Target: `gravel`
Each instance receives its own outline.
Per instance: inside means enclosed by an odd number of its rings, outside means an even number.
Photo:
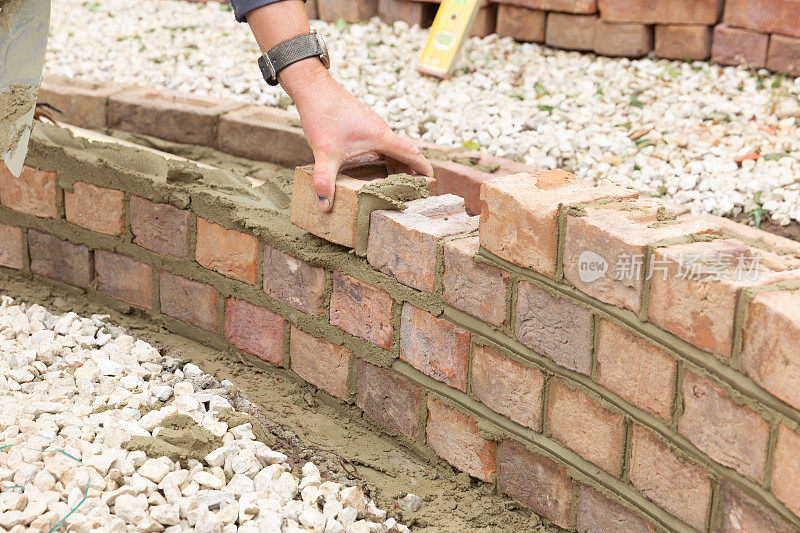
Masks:
[[[767,211],[778,225],[800,219],[800,80],[745,68],[723,67],[705,62],[614,59],[515,42],[496,36],[469,40],[454,78],[444,82],[417,74],[413,68],[428,32],[402,23],[387,25],[375,19],[363,24],[313,22],[329,43],[335,78],[384,117],[393,128],[408,135],[441,144],[476,147],[541,168],[564,168],[590,180],[608,179],[686,205],[694,211],[728,215]],[[46,70],[50,74],[155,86],[290,107],[292,103],[279,88],[269,88],[260,77],[255,61],[259,53],[246,25],[236,23],[226,6],[167,0],[103,1],[65,0],[54,3]]]
[[[81,317],[74,313],[56,317],[39,305],[27,305],[2,295],[0,299],[0,487],[0,530],[17,533],[28,529],[47,531],[64,519],[65,530],[85,532],[101,529],[110,532],[140,531],[257,532],[298,531],[365,533],[409,531],[365,496],[362,488],[324,479],[313,461],[293,470],[286,455],[255,439],[252,421],[229,427],[225,420],[234,422],[227,388],[196,366],[163,356],[154,347],[102,322],[105,316]],[[130,444],[161,442],[161,449],[172,450],[165,442],[190,452],[212,443],[205,457],[174,460]],[[173,400],[159,404],[162,397]]]

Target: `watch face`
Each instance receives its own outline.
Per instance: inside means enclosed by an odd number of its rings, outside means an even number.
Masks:
[[[330,69],[330,61],[328,51],[325,43],[322,37],[316,30],[312,30],[312,33],[314,33],[319,44],[322,54],[320,57],[321,62],[326,69]]]

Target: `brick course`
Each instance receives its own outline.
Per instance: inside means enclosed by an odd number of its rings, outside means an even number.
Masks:
[[[238,348],[278,366],[282,366],[284,317],[270,310],[253,305],[243,300],[230,297],[225,299],[224,333],[226,340]]]
[[[591,51],[595,48],[595,29],[599,18],[595,15],[581,15],[553,12],[548,12],[545,30],[545,43],[552,47],[572,50]]]
[[[753,498],[737,488],[727,480],[722,482],[721,495],[721,523],[719,529],[720,533],[736,533],[757,532],[788,533],[797,532],[795,528]]]
[[[20,228],[0,223],[0,266],[12,268],[19,270],[24,268],[25,264],[25,253],[22,229]]]
[[[93,280],[93,272],[94,268],[93,255],[87,246],[74,244],[49,234],[30,229],[28,233],[29,252],[31,263],[30,268],[33,273],[71,285],[82,288],[88,288]]]
[[[581,486],[578,500],[576,530],[581,533],[619,532],[632,533],[654,533],[656,529],[638,516],[618,503],[607,498],[591,487]]]
[[[114,298],[136,306],[148,309],[153,309],[153,270],[152,266],[130,258],[126,256],[102,250],[96,250],[94,256],[96,276],[99,291]]]
[[[43,218],[54,218],[58,217],[57,199],[56,176],[55,172],[45,172],[25,166],[18,178],[13,176],[4,163],[0,163],[0,204],[15,211]]]
[[[82,182],[76,182],[73,186],[73,192],[65,191],[64,196],[65,211],[67,220],[72,223],[90,230],[109,235],[122,235],[126,234],[125,223],[125,195],[123,191],[101,187]]]
[[[258,239],[254,236],[238,231],[228,229],[199,217],[197,217],[197,237],[195,257],[198,263],[204,267],[213,270],[226,276],[252,284],[256,284],[256,272],[258,252]]]
[[[778,500],[785,504],[795,515],[800,516],[800,493],[797,489],[800,484],[800,435],[781,423],[778,428],[778,435],[774,455],[771,482],[772,491]]]
[[[357,406],[376,419],[409,438],[416,440],[420,432],[420,415],[421,403],[425,396],[421,388],[388,369],[376,366],[361,360],[357,360]]]
[[[800,76],[800,38],[787,37],[782,35],[771,35],[767,59],[767,68],[795,76]]]
[[[723,0],[598,0],[598,5],[602,18],[611,21],[668,24],[715,24],[718,20],[722,11]]]
[[[800,38],[800,3],[795,0],[725,0],[725,23],[735,27],[749,29],[765,33],[776,33]]]
[[[388,350],[391,345],[392,329],[393,299],[388,293],[338,271],[333,273],[333,290],[330,303],[330,323],[345,332],[367,340],[380,347]]]
[[[711,56],[712,34],[711,26],[685,25],[657,25],[655,29],[655,52],[659,58],[676,59],[706,60]]]
[[[540,10],[535,10],[510,4],[502,4],[498,6],[496,30],[499,35],[511,37],[518,41],[544,43],[545,33],[545,27],[547,12]]]
[[[653,49],[653,28],[649,25],[634,23],[618,23],[608,22],[601,19],[595,24],[594,51],[598,54],[608,56],[642,57]]]
[[[157,253],[174,257],[185,257],[189,255],[190,246],[189,239],[189,226],[191,219],[190,211],[176,208],[167,204],[153,202],[137,196],[131,196],[129,205],[130,215],[130,225],[134,243]]]
[[[318,338],[297,328],[294,324],[291,329],[290,346],[291,369],[303,379],[338,398],[344,399],[348,396],[349,384],[349,364],[352,353],[347,348],[333,344],[323,338]]]
[[[712,60],[717,63],[728,65],[739,65],[743,63],[758,68],[766,67],[767,61],[767,54],[769,39],[769,35],[732,27],[725,24],[719,24],[714,29],[712,49]]]
[[[326,285],[324,269],[313,267],[294,257],[268,245],[264,245],[263,274],[263,288],[267,295],[292,308],[311,314],[316,315],[321,312],[320,301]]]
[[[160,304],[162,313],[172,317],[191,324],[208,331],[217,331],[217,292],[212,286],[191,280],[162,271],[160,275]]]
[[[81,127],[94,129],[105,127],[107,123],[107,99],[111,95],[125,90],[126,86],[121,84],[105,82],[96,82],[73,79],[57,78],[46,76],[42,81],[39,91],[38,98],[39,102],[47,103],[58,109],[61,113],[56,115],[58,120]]]

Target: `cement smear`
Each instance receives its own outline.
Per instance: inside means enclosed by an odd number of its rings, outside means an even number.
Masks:
[[[195,459],[202,462],[209,453],[222,446],[222,439],[214,435],[206,429],[200,426],[190,417],[184,414],[175,414],[165,418],[160,425],[161,429],[156,437],[144,437],[134,436],[122,446],[128,450],[142,450],[150,457],[166,456],[175,461],[180,461],[185,468],[188,459]]]

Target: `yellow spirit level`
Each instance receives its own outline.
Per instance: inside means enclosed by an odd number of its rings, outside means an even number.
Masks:
[[[417,65],[418,72],[443,78],[447,78],[452,71],[456,59],[465,39],[469,34],[472,25],[480,6],[484,0],[443,0],[438,10],[429,34],[427,41]]]

